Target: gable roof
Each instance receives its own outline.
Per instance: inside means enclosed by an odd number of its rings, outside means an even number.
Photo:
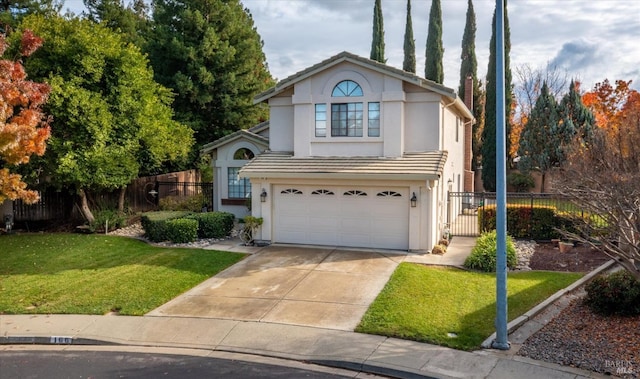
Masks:
[[[422,153],[408,153],[399,158],[371,157],[314,157],[296,158],[290,154],[270,152],[263,153],[244,166],[240,171],[240,177],[279,178],[331,178],[405,180],[435,180],[440,179],[448,155],[447,151],[431,151]]]
[[[320,72],[344,62],[348,62],[404,81],[434,92],[452,100],[456,107],[467,119],[474,120],[473,115],[453,89],[449,88],[430,80],[422,78],[412,73],[389,66],[376,61],[344,51],[319,63],[292,75],[280,81],[273,87],[259,94],[254,97],[254,104],[263,102],[283,92],[291,86]]]
[[[203,146],[200,150],[200,155],[210,154],[214,150],[224,145],[239,139],[244,138],[259,145],[262,145],[266,148],[268,148],[269,142],[268,138],[257,134],[269,127],[269,122],[267,121],[259,124],[251,128],[239,130]]]

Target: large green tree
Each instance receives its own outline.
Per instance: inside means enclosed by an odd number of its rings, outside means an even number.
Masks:
[[[487,74],[486,91],[485,116],[485,123],[482,132],[482,145],[481,149],[482,171],[482,180],[484,189],[488,191],[496,191],[496,122],[497,118],[496,89],[496,32],[496,13],[494,9],[492,25],[492,36],[490,42],[490,54]],[[510,136],[511,124],[511,114],[512,92],[511,88],[512,76],[510,66],[510,32],[507,11],[507,0],[504,0],[504,77],[505,105],[504,109],[505,115],[505,127],[506,137]],[[511,151],[509,138],[506,138],[506,143],[505,158],[506,162],[511,162],[510,157],[508,152]]]
[[[410,72],[415,74],[416,72],[415,42],[413,32],[411,12],[411,1],[407,0],[407,9],[406,20],[403,49],[404,53],[403,68],[404,71]]]
[[[242,5],[239,0],[212,0],[206,1],[184,0],[153,0],[153,27],[147,42],[147,50],[157,81],[173,90],[176,96],[173,106],[178,120],[186,124],[194,130],[196,142],[192,155],[193,160],[197,159],[199,147],[216,139],[240,129],[252,126],[268,118],[268,109],[261,105],[254,106],[253,99],[255,95],[273,85],[273,81],[267,68],[266,59],[262,49],[263,44],[253,22],[252,16]]]
[[[373,16],[373,30],[371,50],[370,55],[370,59],[383,63],[386,63],[385,54],[384,49],[385,51],[384,34],[383,17],[381,4],[381,0],[375,0]]]
[[[155,82],[147,60],[137,47],[124,41],[121,36],[102,25],[85,20],[56,17],[28,16],[21,25],[32,30],[44,39],[44,44],[26,63],[27,72],[34,78],[48,82],[52,88],[49,101],[43,109],[53,116],[49,146],[42,160],[34,163],[57,185],[76,192],[80,198],[82,212],[89,222],[94,221],[88,200],[88,192],[121,188],[121,207],[124,200],[124,187],[140,174],[150,174],[158,171],[167,162],[186,157],[192,145],[192,132],[185,126],[173,120],[170,91]]]
[[[471,110],[477,122],[473,125],[472,140],[472,148],[473,152],[472,169],[475,170],[479,163],[477,158],[480,154],[480,132],[482,131],[484,123],[484,104],[482,100],[482,93],[477,75],[477,60],[475,50],[476,24],[476,18],[472,0],[468,0],[468,7],[466,15],[466,22],[462,40],[460,78],[458,93],[459,98],[465,99],[466,85],[467,76],[472,78],[472,102],[473,106]]]
[[[126,39],[135,44],[142,49],[144,48],[148,31],[150,24],[148,16],[149,12],[149,7],[144,0],[135,0],[128,5],[125,4],[124,0],[82,0],[87,9],[86,15],[89,20],[96,22],[102,22],[108,27],[124,34]]]
[[[430,11],[428,33],[426,45],[425,78],[440,84],[444,83],[444,74],[443,63],[444,49],[442,39],[442,17],[441,4],[440,0],[432,0]]]
[[[559,166],[564,160],[563,145],[570,140],[574,132],[560,126],[560,117],[558,113],[558,105],[545,81],[539,96],[531,112],[520,138],[518,153],[519,158],[518,167],[522,172],[528,172],[533,169],[540,171],[542,179],[541,192],[545,191],[546,174],[554,167]]]

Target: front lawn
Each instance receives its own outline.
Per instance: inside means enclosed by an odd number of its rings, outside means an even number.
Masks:
[[[143,315],[242,259],[243,254],[196,249],[154,247],[141,241],[123,237],[96,235],[59,234],[0,235],[0,314],[30,314],[34,313],[79,314],[104,314],[114,310],[125,315]]]
[[[453,268],[432,267],[408,263],[401,263],[383,290],[366,313],[356,331],[436,344],[464,350],[478,349],[481,343],[494,332],[496,284],[495,274],[471,272]],[[582,277],[582,273],[568,273],[533,271],[508,273],[508,317],[509,321],[521,315],[553,294]]]

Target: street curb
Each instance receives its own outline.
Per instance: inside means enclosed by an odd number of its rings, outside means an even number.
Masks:
[[[22,345],[26,344],[41,345],[121,345],[119,344],[102,340],[82,338],[77,338],[69,336],[0,336],[0,345]]]
[[[507,324],[507,334],[512,334],[517,329],[534,317],[543,311],[560,298],[569,293],[582,286],[593,279],[594,277],[607,270],[617,263],[615,260],[611,259],[587,274],[580,279],[565,288],[561,289],[545,300],[531,309]],[[492,349],[492,343],[496,338],[496,332],[484,340],[481,346],[484,349]]]

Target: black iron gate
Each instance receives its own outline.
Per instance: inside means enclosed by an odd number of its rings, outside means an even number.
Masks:
[[[456,236],[478,236],[482,231],[487,229],[486,225],[486,221],[482,219],[483,212],[479,211],[486,206],[495,206],[496,202],[496,192],[449,192],[447,204],[447,222],[451,235]],[[507,195],[507,205],[511,205],[528,206],[532,208],[535,206],[552,206],[557,209],[567,201],[560,198],[555,194],[543,193],[527,193],[509,192]]]

